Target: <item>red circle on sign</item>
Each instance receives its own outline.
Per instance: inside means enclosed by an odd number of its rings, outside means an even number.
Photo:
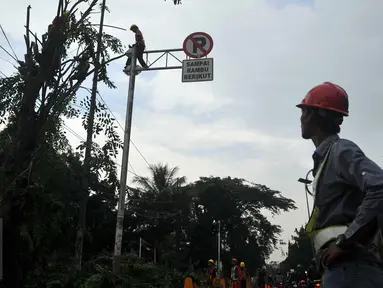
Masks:
[[[200,58],[206,56],[212,51],[213,47],[213,40],[211,36],[204,32],[195,32],[186,37],[183,43],[183,49],[186,55],[192,58]],[[187,49],[187,43],[189,40],[198,45],[194,39],[194,35],[195,37],[197,35],[201,35],[205,37],[209,40],[210,44],[210,46],[207,50],[202,47],[199,47],[199,48],[202,52],[203,53],[197,56],[190,53]]]

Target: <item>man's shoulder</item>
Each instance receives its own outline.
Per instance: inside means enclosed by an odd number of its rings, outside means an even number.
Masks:
[[[346,151],[353,152],[363,153],[361,148],[354,142],[348,139],[342,138],[338,139],[340,140],[335,141],[335,142],[333,145],[333,149],[339,153],[346,152]]]

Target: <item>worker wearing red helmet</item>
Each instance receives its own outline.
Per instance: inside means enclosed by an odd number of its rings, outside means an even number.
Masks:
[[[230,279],[231,281],[230,288],[241,288],[240,275],[241,277],[241,269],[238,264],[238,262],[236,258],[233,258],[232,261],[231,275]]]
[[[302,109],[301,122],[302,138],[311,139],[316,148],[313,157],[314,163],[312,188],[314,197],[314,207],[306,229],[312,239],[316,252],[316,260],[318,268],[323,272],[323,288],[351,288],[355,287],[374,288],[383,287],[383,272],[378,268],[381,263],[379,249],[382,243],[382,238],[379,228],[378,219],[383,211],[383,171],[378,165],[368,158],[356,144],[349,140],[342,139],[338,136],[343,119],[349,115],[349,104],[347,92],[337,84],[326,82],[311,89],[297,107]]]

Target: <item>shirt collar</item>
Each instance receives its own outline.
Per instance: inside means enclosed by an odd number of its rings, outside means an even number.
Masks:
[[[316,149],[314,152],[313,157],[317,155],[320,157],[324,157],[326,152],[327,152],[329,148],[332,144],[335,141],[339,139],[340,139],[338,135],[332,135],[328,137],[316,148]]]

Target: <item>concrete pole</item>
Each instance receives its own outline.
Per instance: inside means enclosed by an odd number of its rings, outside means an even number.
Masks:
[[[132,60],[130,70],[130,75],[128,93],[128,97],[126,111],[125,127],[124,136],[124,143],[123,150],[121,167],[120,186],[118,206],[117,217],[115,240],[114,254],[113,265],[113,269],[115,273],[119,273],[121,264],[121,256],[123,229],[123,225],[125,208],[127,181],[128,167],[129,155],[131,132],[133,105],[135,84],[136,70],[136,45],[132,49]],[[140,240],[140,247],[141,245],[141,238]],[[140,248],[140,254],[141,252],[141,246]]]

